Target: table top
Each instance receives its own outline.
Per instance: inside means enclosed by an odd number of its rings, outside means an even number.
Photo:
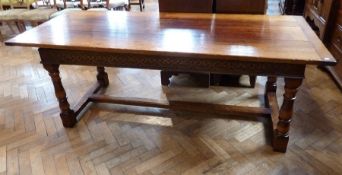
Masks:
[[[150,55],[177,56],[195,58],[222,59],[245,61],[270,62],[300,64],[321,64],[325,65],[334,64],[336,61],[305,21],[303,17],[293,16],[238,15],[181,13],[115,12],[85,12],[68,13],[59,16],[37,27],[27,31],[5,42],[6,45],[27,46],[31,47],[109,52],[118,53],[130,53]]]

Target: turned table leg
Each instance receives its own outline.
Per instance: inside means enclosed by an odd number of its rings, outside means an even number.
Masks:
[[[296,96],[297,91],[302,82],[303,78],[285,78],[285,90],[283,103],[280,109],[279,114],[279,120],[277,124],[277,126],[274,132],[273,143],[273,147],[275,151],[284,152],[286,152],[287,146],[289,139],[289,130],[292,116],[293,112],[293,107]]]
[[[277,87],[276,80],[277,82],[277,77],[269,76],[267,79],[266,86],[266,90],[265,88],[266,93],[264,94],[267,94],[269,92],[276,92]]]
[[[267,79],[266,85],[265,88],[265,97],[264,95],[265,99],[264,97],[265,101],[265,105],[266,107],[270,107],[270,103],[268,98],[268,94],[272,92],[275,93],[276,93],[277,87],[277,83],[276,85],[277,79],[277,77],[269,76]]]
[[[161,70],[160,72],[161,80],[161,84],[164,86],[168,86],[170,83],[170,78],[172,77],[172,73],[169,71]]]
[[[55,65],[43,64],[44,68],[48,71],[54,86],[55,92],[55,94],[58,100],[59,104],[60,111],[61,111],[60,115],[64,127],[72,127],[77,123],[76,116],[73,110],[70,109],[70,105],[67,99],[65,90],[62,84],[61,79],[59,73],[59,65]]]
[[[254,88],[256,84],[256,80],[257,76],[253,75],[249,75],[249,79],[250,85],[253,89]]]
[[[99,83],[102,87],[107,87],[109,84],[108,74],[105,72],[105,68],[103,67],[97,67],[97,79]]]

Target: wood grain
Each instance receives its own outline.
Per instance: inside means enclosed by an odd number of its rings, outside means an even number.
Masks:
[[[0,54],[2,61],[0,65],[0,144],[0,173],[5,174],[18,172],[22,174],[95,174],[138,174],[137,171],[148,174],[258,174],[339,174],[342,170],[340,155],[342,144],[342,123],[340,119],[342,112],[342,96],[339,90],[325,73],[313,66],[309,66],[306,71],[306,78],[298,93],[292,123],[287,153],[283,154],[274,153],[270,145],[270,123],[261,118],[250,120],[246,118],[237,118],[228,115],[224,120],[215,115],[177,112],[169,112],[159,109],[100,104],[91,106],[82,119],[73,129],[64,128],[59,117],[58,103],[53,93],[53,86],[48,74],[42,66],[36,49],[29,48],[0,46]],[[159,71],[116,68],[107,68],[107,72],[110,80],[106,93],[111,96],[149,98],[157,100],[191,100],[199,102],[211,102],[219,104],[244,105],[259,107],[263,104],[260,100],[264,91],[265,77],[259,76],[255,88],[212,87],[208,89],[183,87],[171,88],[162,88],[159,84],[160,78]],[[87,66],[60,66],[60,72],[71,106],[75,105],[90,86],[96,81],[97,68]],[[283,92],[283,81],[280,77],[277,82],[277,99],[281,101]],[[14,163],[16,171],[10,163]],[[17,166],[14,160],[18,160]]]
[[[34,46],[33,47],[47,48],[100,51],[122,53],[148,54],[153,55],[199,57],[222,59],[237,59],[241,61],[247,61],[284,62],[302,64],[335,64],[335,59],[329,54],[320,54],[328,50],[324,47],[320,47],[321,51],[312,46],[321,44],[317,38],[313,40],[310,31],[307,31],[307,25],[301,17],[291,16],[238,15],[210,14],[168,13],[142,13],[120,12],[79,12],[71,14],[65,14],[7,41],[6,45]]]
[[[52,36],[52,40],[48,38],[36,41],[44,68],[48,71],[54,86],[55,93],[59,103],[61,118],[65,127],[73,127],[77,121],[77,115],[90,102],[102,102],[159,107],[164,104],[108,98],[106,96],[94,97],[88,93],[80,100],[85,103],[77,105],[80,109],[71,109],[59,72],[60,64],[75,65],[88,65],[97,66],[97,81],[103,87],[109,86],[108,74],[104,71],[104,66],[166,70],[186,71],[211,72],[237,74],[276,76],[285,77],[285,92],[282,106],[279,112],[277,127],[274,134],[273,147],[275,151],[286,152],[289,139],[289,132],[295,96],[304,76],[305,68],[308,64],[315,64],[326,65],[336,63],[327,50],[309,28],[305,21],[296,19],[303,19],[296,17],[276,17],[245,15],[222,15],[183,13],[162,13],[158,14],[146,13],[142,15],[135,13],[80,13],[65,17],[71,18],[71,23],[60,17],[36,29],[37,34],[30,39],[20,40],[25,34],[30,34],[30,31],[11,40],[19,40],[11,45],[35,46],[26,43],[44,36]],[[211,105],[206,103],[199,104],[183,102],[179,105],[170,103],[170,109],[204,112],[208,113],[212,110],[218,113],[223,113],[230,109],[234,115],[258,113],[269,116],[273,119],[275,111],[261,112],[269,109],[257,109],[237,107],[227,107]],[[58,22],[62,22],[60,27],[64,30],[61,44],[53,40],[55,33],[44,29],[57,27]],[[83,39],[106,36],[111,43],[101,41],[97,44],[87,41],[79,42],[78,33],[83,34]],[[276,91],[275,81],[268,81],[265,98],[268,103],[275,102],[267,98],[269,90]],[[278,44],[289,43],[297,47],[289,50],[295,54],[289,54],[288,47],[278,49]],[[150,36],[146,40],[153,44],[160,43],[159,47],[152,46],[142,43],[141,36]],[[270,58],[263,51],[266,45],[277,47],[267,48],[269,52],[274,52]],[[122,17],[112,23],[105,19],[116,15]],[[83,28],[77,26],[91,21],[92,25]],[[127,48],[118,51],[117,44],[127,45]],[[309,54],[316,54],[317,58],[313,59],[304,50],[310,50]],[[180,42],[176,42],[175,37],[185,38]],[[260,41],[260,45],[250,46],[255,41]],[[129,28],[135,26],[142,25],[147,28]],[[277,31],[284,35],[274,35],[273,31]],[[247,43],[243,46],[235,45],[242,42]],[[88,50],[80,45],[87,44]],[[276,104],[266,104],[267,108]],[[96,30],[92,28],[98,28],[104,35]],[[296,45],[303,42],[307,45]],[[138,47],[143,45],[144,51]],[[76,24],[72,19],[75,15]],[[271,25],[271,24],[281,22],[277,25]],[[200,43],[198,48],[195,43]],[[127,25],[119,25],[123,22]],[[296,35],[291,37],[290,33]],[[92,87],[89,92],[94,91]],[[93,24],[97,22],[98,26]]]
[[[291,131],[291,138],[286,155],[274,153],[267,143],[271,136],[264,137],[269,133],[267,125],[263,120],[254,121],[231,118],[224,119],[212,118],[208,119],[209,115],[196,115],[184,113],[168,113],[162,110],[120,106],[114,107],[99,105],[92,107],[74,129],[63,128],[59,115],[58,104],[53,93],[53,86],[47,73],[39,62],[37,49],[17,47],[5,47],[0,43],[0,114],[0,174],[8,174],[15,171],[8,171],[7,166],[13,160],[18,160],[19,174],[74,174],[78,172],[82,174],[138,174],[137,170],[143,174],[287,174],[340,174],[342,170],[341,152],[342,142],[342,108],[342,94],[327,75],[313,66],[309,66],[306,71],[306,78],[298,94]],[[245,88],[213,87],[209,89],[181,87],[173,88],[163,88],[158,84],[160,80],[159,71],[113,68],[106,69],[112,84],[107,89],[107,93],[114,96],[131,96],[161,100],[168,98],[178,100],[182,99],[229,104],[259,106],[260,94],[264,92],[265,77],[258,77],[255,89]],[[96,78],[96,68],[85,66],[61,66],[60,71],[68,95],[73,92],[69,99],[73,107]],[[146,0],[146,10],[154,9],[152,0]],[[53,173],[51,163],[42,163],[43,160],[53,161],[57,170]],[[277,97],[279,101],[282,97],[283,89],[278,88]],[[7,38],[9,32],[7,26],[3,26],[2,31]],[[282,87],[284,80],[278,79],[277,86]],[[117,142],[106,143],[111,136]],[[72,167],[82,168],[83,171],[74,171]],[[13,154],[12,149],[17,149],[19,154]],[[183,83],[178,79],[177,84]]]

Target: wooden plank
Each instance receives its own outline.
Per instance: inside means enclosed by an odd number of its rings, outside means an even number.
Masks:
[[[327,60],[319,53],[328,51],[325,47],[321,47],[322,50],[316,50],[314,46],[323,43],[316,36],[306,35],[307,30],[302,30],[301,25],[309,27],[304,20],[297,20],[298,17],[290,16],[241,15],[184,13],[161,13],[103,12],[77,12],[70,14],[63,14],[35,28],[6,41],[6,45],[12,45],[56,49],[61,49],[117,53],[182,57],[191,58],[201,58],[227,60],[254,61],[279,63],[316,64],[329,64],[337,62],[332,58]],[[60,36],[60,32],[69,34]],[[53,29],[61,28],[57,31]],[[316,37],[313,41],[311,37]]]
[[[308,39],[308,40],[312,41],[312,43],[313,47],[318,54],[322,59],[322,60],[329,61],[333,61],[328,65],[336,65],[336,63],[337,63],[335,59],[329,51],[325,46],[320,40],[307,23],[303,17],[297,17],[296,19],[300,27],[301,27],[305,34]]]
[[[117,104],[137,106],[150,107],[154,107],[181,111],[196,112],[203,113],[220,114],[224,115],[228,114],[233,115],[264,116],[271,113],[270,109],[266,108],[258,107],[251,107],[237,106],[217,104],[202,103],[194,102],[173,101],[165,102],[154,100],[138,98],[130,98],[112,97],[104,95],[93,95],[89,97],[89,101],[93,102],[102,103],[112,103]]]

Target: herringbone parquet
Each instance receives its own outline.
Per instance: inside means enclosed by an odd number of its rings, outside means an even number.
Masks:
[[[242,118],[231,116],[216,116],[201,114],[176,112],[152,108],[133,107],[101,104],[91,105],[75,128],[69,129],[64,128],[59,117],[58,105],[53,92],[53,87],[46,72],[39,63],[39,57],[36,49],[17,47],[6,47],[1,45],[0,53],[0,174],[30,174],[34,175],[53,174],[65,175],[70,174],[111,174],[115,175],[142,174],[289,174],[342,174],[342,94],[326,74],[314,67],[307,68],[305,81],[298,94],[288,150],[287,154],[275,153],[269,144],[270,134],[270,123],[264,119]],[[144,97],[160,100],[177,99],[257,106],[262,105],[262,95],[265,77],[258,77],[256,89],[213,87],[209,89],[183,87],[161,88],[160,83],[159,71],[107,68],[111,83],[106,93],[118,96]],[[61,66],[61,73],[71,104],[75,104],[82,94],[95,80],[96,69],[91,67],[73,66]],[[176,83],[181,83],[184,78],[180,77]],[[279,100],[283,92],[280,87]],[[280,78],[278,85],[284,84]]]

